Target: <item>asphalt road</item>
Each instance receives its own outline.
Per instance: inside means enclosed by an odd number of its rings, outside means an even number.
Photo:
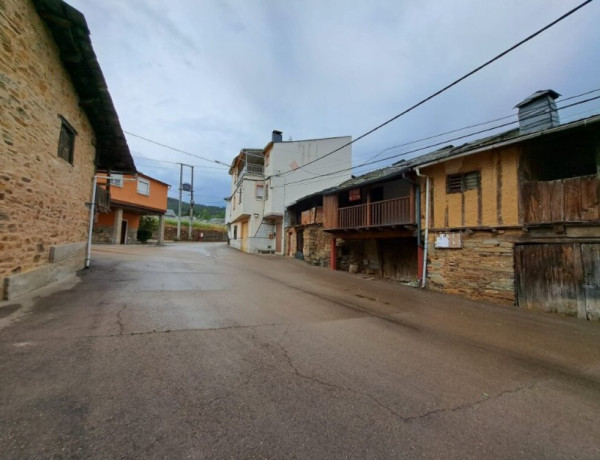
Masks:
[[[0,458],[484,458],[600,458],[600,324],[469,301],[357,275],[331,271],[288,258],[242,254],[221,244],[181,243],[159,248],[148,246],[99,246],[94,252],[93,266],[78,279],[40,291],[32,302],[26,299],[0,307],[0,390]]]

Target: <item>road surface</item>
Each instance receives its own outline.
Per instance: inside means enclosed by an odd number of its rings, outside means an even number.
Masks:
[[[30,301],[25,298],[0,308],[0,414],[0,458],[479,458],[600,458],[600,324],[465,300],[366,277],[314,267],[294,259],[243,254],[222,244],[183,243],[164,246],[97,246],[92,267],[79,278],[41,291]]]

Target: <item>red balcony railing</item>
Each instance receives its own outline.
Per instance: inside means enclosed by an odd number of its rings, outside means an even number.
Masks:
[[[414,219],[410,204],[410,197],[403,197],[399,198],[376,202],[369,205],[365,204],[357,205],[338,209],[338,228],[358,228],[393,225],[397,225],[414,224]]]

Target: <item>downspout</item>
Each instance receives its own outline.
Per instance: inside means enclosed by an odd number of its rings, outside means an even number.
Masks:
[[[421,283],[421,287],[426,288],[427,265],[428,247],[429,222],[430,212],[430,179],[427,175],[421,174],[419,166],[415,170],[417,176],[426,178],[426,201],[425,206],[426,208],[424,236],[423,264],[422,265],[423,267]],[[419,222],[421,219],[420,214],[419,216]]]
[[[96,206],[96,195],[97,179],[97,175],[94,173],[93,182],[92,197],[90,205],[90,209],[89,226],[87,246],[86,251],[85,268],[89,268],[91,259],[92,238],[93,232],[93,225],[95,216]]]

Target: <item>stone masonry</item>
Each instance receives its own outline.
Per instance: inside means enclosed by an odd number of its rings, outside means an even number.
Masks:
[[[429,240],[428,267],[428,286],[432,289],[452,294],[457,294],[476,299],[488,300],[512,305],[515,301],[514,284],[514,259],[513,252],[514,244],[512,240],[520,235],[520,230],[508,230],[495,233],[487,231],[476,231],[471,234],[464,232],[462,236],[462,249],[435,249],[435,242],[436,234],[431,232]]]
[[[86,115],[80,107],[78,98],[69,76],[62,66],[57,46],[29,0],[0,0],[0,155],[2,166],[0,173],[0,276],[6,286],[11,276],[41,269],[51,264],[50,255],[51,248],[76,243],[78,248],[85,242],[88,228],[88,209],[85,203],[90,201],[95,152],[93,130]],[[61,123],[60,115],[76,130],[73,164],[57,156]],[[70,253],[70,259],[76,259],[74,266],[83,267],[85,250]],[[2,297],[6,297],[3,287]]]
[[[329,267],[330,263],[331,246],[332,236],[322,230],[322,225],[311,225],[304,228],[303,235],[303,253],[304,259],[307,263],[323,267]]]

